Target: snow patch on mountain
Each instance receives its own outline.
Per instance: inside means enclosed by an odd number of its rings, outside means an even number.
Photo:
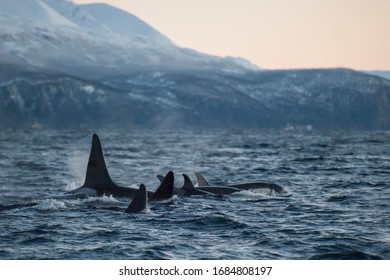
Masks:
[[[44,67],[53,70],[59,70],[65,73],[90,77],[98,75],[104,76],[125,73],[139,68],[170,69],[184,68],[203,69],[221,71],[228,73],[237,73],[255,69],[254,65],[241,59],[224,58],[203,54],[193,50],[180,48],[175,45],[165,36],[135,16],[116,8],[103,4],[76,5],[70,1],[60,0],[0,0],[0,54],[2,62],[13,63],[24,63],[28,65]]]
[[[65,18],[59,14],[49,6],[42,1],[38,0],[38,2],[37,3],[44,9],[51,20],[51,22],[57,25],[61,25],[68,26],[72,27],[77,28],[78,26]]]

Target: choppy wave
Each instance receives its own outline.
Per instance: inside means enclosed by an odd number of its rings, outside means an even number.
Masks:
[[[390,242],[388,228],[390,217],[390,180],[390,132],[317,133],[313,131],[307,133],[276,131],[237,131],[193,132],[103,131],[99,133],[104,147],[107,165],[112,178],[123,185],[132,186],[143,183],[152,191],[159,185],[156,174],[165,174],[169,170],[174,170],[177,186],[182,184],[181,173],[186,173],[194,180],[193,172],[200,171],[213,184],[225,185],[238,182],[267,181],[281,184],[287,190],[281,194],[265,191],[243,191],[230,196],[174,198],[161,203],[150,203],[147,211],[131,215],[123,213],[131,199],[109,197],[80,196],[69,192],[79,187],[84,182],[86,159],[89,154],[91,131],[45,131],[13,132],[0,135],[0,191],[0,259],[337,259],[390,259]]]
[[[36,206],[37,209],[42,210],[54,210],[67,208],[67,206],[65,202],[54,199],[48,199],[41,202],[37,205]]]
[[[8,210],[17,209],[28,207],[32,207],[38,205],[38,203],[34,202],[30,202],[32,203],[21,203],[5,205],[0,205],[0,212]]]
[[[316,260],[379,260],[383,259],[379,256],[369,254],[359,251],[348,251],[344,252],[340,252],[328,253],[318,255],[311,257],[311,259]]]

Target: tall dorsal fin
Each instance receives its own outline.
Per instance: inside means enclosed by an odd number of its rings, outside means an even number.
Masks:
[[[165,176],[164,178],[164,176],[159,174],[160,175],[157,175],[158,180],[159,178],[160,184],[164,181]]]
[[[128,207],[125,211],[125,213],[135,213],[140,212],[146,209],[147,205],[147,191],[145,185],[141,184],[139,187],[139,189],[136,193],[133,199]]]
[[[105,162],[102,148],[101,143],[99,137],[94,133],[92,139],[92,144],[88,163],[87,168],[85,181],[84,186],[90,186],[103,185],[112,184],[113,182],[108,172]]]
[[[165,177],[163,181],[159,187],[156,191],[151,197],[150,199],[151,201],[156,200],[165,200],[170,198],[173,196],[174,176],[173,172],[171,171],[169,171]]]
[[[195,175],[197,179],[198,185],[199,186],[210,186],[209,182],[206,180],[200,172],[195,172]]]
[[[195,188],[191,180],[187,174],[183,174],[184,179],[184,183],[182,188],[187,191],[193,191]]]

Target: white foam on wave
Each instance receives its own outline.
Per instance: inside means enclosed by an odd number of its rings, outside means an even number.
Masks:
[[[83,202],[87,203],[94,202],[100,202],[108,204],[116,204],[120,202],[120,201],[115,198],[111,195],[109,196],[93,197],[89,197],[83,200]]]
[[[72,206],[79,205],[97,204],[106,205],[117,205],[123,203],[123,201],[120,201],[116,199],[112,196],[105,196],[101,197],[93,196],[89,196],[91,197],[73,199],[67,201],[68,205],[74,205]]]
[[[248,197],[250,198],[262,196],[261,197],[268,195],[269,195],[273,192],[269,189],[267,188],[265,189],[259,189],[247,190],[243,190],[239,192],[234,193],[230,196],[237,197]]]
[[[270,195],[274,193],[272,190],[273,189],[267,188],[261,188],[257,189],[254,189],[250,190],[250,192],[256,195]]]
[[[62,209],[67,207],[65,202],[56,200],[57,199],[48,199],[43,201],[35,207],[38,209],[41,210],[53,210]]]
[[[260,188],[262,189],[242,190],[242,191],[231,194],[230,197],[234,200],[243,201],[257,199],[264,199],[271,198],[280,197],[280,194],[276,193],[272,190],[268,188]]]

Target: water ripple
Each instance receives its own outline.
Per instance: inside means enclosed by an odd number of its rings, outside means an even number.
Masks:
[[[128,186],[144,183],[150,190],[159,186],[155,175],[174,170],[178,186],[182,184],[181,173],[187,173],[195,181],[194,171],[201,171],[212,184],[224,184],[243,181],[267,181],[280,183],[286,190],[284,194],[243,192],[224,197],[199,197],[177,198],[161,203],[149,203],[149,211],[131,215],[123,213],[130,200],[110,197],[77,197],[67,194],[68,190],[76,188],[84,181],[85,167],[90,147],[91,131],[42,131],[8,132],[0,135],[0,189],[2,194],[0,198],[0,259],[390,259],[389,215],[390,132],[322,132],[298,133],[279,131],[115,131],[98,131],[104,147],[108,168],[113,179]]]

